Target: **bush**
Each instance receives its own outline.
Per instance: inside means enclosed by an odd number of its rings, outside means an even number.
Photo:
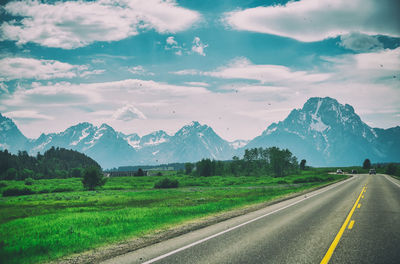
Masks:
[[[26,184],[24,185],[33,185],[34,181],[32,178],[26,178],[24,183]]]
[[[285,180],[280,180],[276,182],[278,183],[276,184],[287,184],[289,183]]]
[[[154,188],[158,189],[165,188],[176,188],[180,185],[179,184],[178,180],[172,180],[168,178],[165,178],[155,183]]]
[[[396,165],[392,163],[389,163],[387,167],[385,173],[391,175],[395,175],[396,173],[396,169],[397,171]]]
[[[97,187],[103,186],[105,184],[106,180],[106,178],[104,177],[102,172],[96,167],[91,167],[85,169],[82,181],[84,188],[89,190],[93,190]]]
[[[7,187],[7,184],[4,182],[0,182],[0,188]]]
[[[35,194],[35,192],[34,191],[26,187],[21,189],[17,188],[13,188],[7,189],[3,191],[3,197],[10,196],[15,196],[26,195]]]

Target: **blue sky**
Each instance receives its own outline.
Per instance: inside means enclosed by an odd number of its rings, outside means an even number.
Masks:
[[[397,16],[400,5],[396,0],[355,0],[350,2],[341,0],[259,1],[221,1],[98,0],[94,1],[9,1],[2,4],[0,27],[0,112],[14,120],[25,135],[34,138],[42,133],[59,132],[79,122],[106,123],[122,132],[142,135],[161,129],[171,133],[193,120],[212,126],[219,135],[228,140],[249,139],[258,135],[270,124],[284,119],[293,108],[300,108],[308,98],[315,96],[329,96],[352,105],[364,121],[373,127],[389,128],[400,124],[400,22]]]

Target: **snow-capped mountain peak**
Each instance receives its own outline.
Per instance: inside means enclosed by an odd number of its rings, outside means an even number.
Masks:
[[[195,134],[200,135],[206,133],[207,133],[208,130],[212,130],[209,126],[205,125],[201,125],[200,123],[196,121],[192,121],[192,122],[187,125],[186,125],[176,132],[175,136],[180,136],[185,137],[190,136]]]
[[[141,147],[148,146],[153,146],[161,144],[169,141],[170,137],[165,131],[161,130],[157,131],[156,131],[144,136],[140,139],[140,145]]]
[[[262,145],[267,146],[277,146],[290,149],[298,158],[307,157],[312,162],[317,165],[352,164],[358,164],[367,157],[376,157],[377,160],[382,160],[384,156],[384,152],[376,145],[377,139],[379,142],[379,134],[373,129],[363,122],[355,112],[353,107],[347,104],[341,104],[335,99],[328,97],[323,98],[315,97],[309,99],[301,109],[295,109],[291,111],[287,118],[280,122],[271,124],[261,135],[249,143],[247,147],[253,147]]]
[[[135,133],[127,135],[115,131],[111,126],[104,124],[98,127],[88,123],[81,123],[70,127],[61,133],[42,134],[38,139],[27,139],[19,130],[12,120],[0,115],[0,149],[7,149],[14,154],[21,150],[26,150],[32,155],[45,151],[53,146],[73,149],[82,152],[96,160],[105,168],[127,165],[152,164],[158,164],[176,162],[193,162],[206,158],[222,160],[231,159],[233,155],[242,156],[244,148],[265,147],[276,146],[282,148],[287,148],[299,159],[306,159],[308,164],[315,166],[360,165],[365,158],[369,158],[375,162],[387,162],[400,161],[400,127],[385,129],[372,128],[365,124],[355,112],[353,107],[347,104],[343,105],[336,100],[328,97],[322,98],[315,97],[310,99],[299,109],[295,109],[282,121],[272,124],[259,136],[249,142],[242,140],[227,142],[216,134],[212,128],[194,121],[182,127],[172,136],[161,130],[140,137]]]

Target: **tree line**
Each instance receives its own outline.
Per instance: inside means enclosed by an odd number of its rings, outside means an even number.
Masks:
[[[296,157],[287,149],[281,149],[277,147],[272,147],[268,148],[260,148],[246,149],[243,158],[236,157],[235,155],[231,161],[226,162],[207,159],[203,159],[196,163],[185,163],[185,173],[200,176],[226,175],[228,174],[238,176],[238,175],[255,176],[267,175],[277,177],[282,177],[298,171],[300,167]],[[306,160],[301,160],[301,169],[305,169]]]
[[[380,163],[372,164],[370,160],[368,158],[364,160],[362,167],[363,169],[368,170],[372,168],[377,170],[381,173],[383,173],[391,175],[400,177],[400,164],[398,163]]]
[[[77,177],[82,177],[85,168],[89,168],[94,167],[101,171],[100,165],[95,161],[86,155],[76,151],[63,148],[55,148],[53,147],[42,154],[38,152],[36,156],[31,156],[25,151],[19,151],[17,155],[12,154],[5,150],[0,152],[0,179],[9,180],[24,180],[28,178],[37,179],[62,178]]]

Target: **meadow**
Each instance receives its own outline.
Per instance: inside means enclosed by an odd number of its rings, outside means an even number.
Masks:
[[[36,194],[0,198],[0,263],[36,263],[45,262],[105,245],[145,235],[155,231],[169,228],[187,221],[252,204],[268,201],[282,196],[343,179],[348,176],[328,174],[325,170],[314,170],[302,171],[298,174],[279,178],[270,177],[228,176],[196,177],[179,174],[175,172],[163,172],[164,176],[124,177],[109,178],[106,184],[101,189],[94,191],[84,191],[80,178],[36,180],[30,187]],[[155,182],[166,177],[179,180],[179,188],[171,189],[153,189]],[[23,181],[2,181],[0,191],[9,188],[19,188],[26,187]]]

